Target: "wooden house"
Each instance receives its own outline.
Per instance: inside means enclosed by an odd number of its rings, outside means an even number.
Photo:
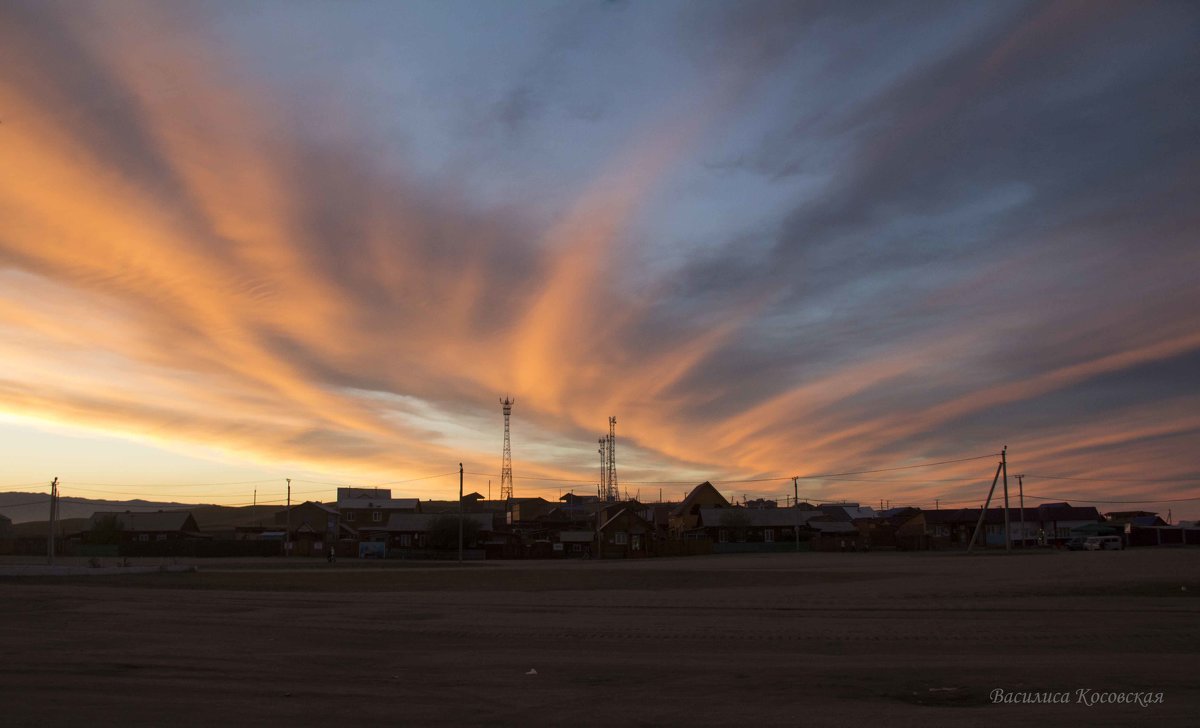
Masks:
[[[674,538],[683,538],[685,534],[698,528],[700,519],[700,509],[705,508],[727,508],[732,507],[727,499],[709,482],[705,481],[692,489],[680,504],[671,511],[668,521],[670,534]]]
[[[620,558],[643,557],[651,554],[651,546],[654,526],[637,514],[635,510],[628,508],[622,508],[600,526],[598,535],[599,543],[599,555],[603,558]]]

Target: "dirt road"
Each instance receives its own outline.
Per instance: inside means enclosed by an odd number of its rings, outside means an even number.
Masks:
[[[1200,550],[1038,553],[1018,556],[908,553],[743,555],[619,562],[516,562],[359,568],[354,561],[278,569],[278,562],[200,562],[200,572],[98,577],[0,579],[0,723],[7,725],[615,725],[855,725],[883,720],[888,725],[1073,725],[1194,724],[1200,703]],[[1055,703],[992,703],[995,696]]]

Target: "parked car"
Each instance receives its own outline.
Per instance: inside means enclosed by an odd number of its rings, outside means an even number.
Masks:
[[[1065,545],[1066,548],[1073,551],[1078,550],[1084,550],[1087,538],[1082,536],[1076,536],[1068,540]]]
[[[1084,544],[1085,550],[1120,550],[1124,547],[1121,537],[1117,536],[1093,536],[1087,538]]]

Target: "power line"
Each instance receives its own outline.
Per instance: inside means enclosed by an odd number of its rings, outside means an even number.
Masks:
[[[261,480],[196,483],[167,483],[147,484],[143,487],[155,487],[159,486],[170,487],[199,487],[254,484],[281,482],[284,478],[274,478]],[[130,483],[102,483],[79,481],[64,481],[74,486],[79,485],[105,487],[142,487],[142,484]]]
[[[753,478],[735,479],[709,480],[710,484],[743,483],[782,481],[790,481],[794,478],[806,480],[828,479],[851,475],[898,471],[971,461],[997,457],[996,453],[977,456],[894,467],[835,473],[794,476],[779,475]],[[627,484],[693,484],[697,482],[695,478],[686,480],[624,480]],[[521,480],[547,481],[565,483],[571,482],[584,483],[595,483],[589,479],[553,478],[525,476]],[[469,475],[486,476],[486,473],[470,472]],[[932,482],[930,481],[913,481],[917,482]],[[957,480],[945,482],[959,482]]]
[[[1194,477],[1166,478],[1091,478],[1072,476],[1060,476],[1046,475],[1026,474],[1025,477],[1030,478],[1037,478],[1055,480],[1084,481],[1082,482],[1122,482],[1137,483],[1160,482],[1193,482],[1200,481],[1200,478]]]
[[[457,470],[452,472],[423,476],[402,480],[389,481],[366,485],[356,486],[347,486],[347,482],[353,482],[352,480],[330,481],[309,480],[300,478],[293,478],[294,482],[300,482],[314,484],[328,485],[341,487],[372,488],[389,485],[395,485],[443,477],[447,477],[453,475],[457,475]]]
[[[958,463],[997,457],[997,453],[956,459],[917,464],[906,466],[866,470],[803,476],[794,476],[800,479],[817,479],[830,478],[842,476],[896,471],[928,467],[940,465]]]
[[[1042,500],[1051,500],[1068,501],[1073,500],[1091,503],[1112,504],[1147,504],[1168,503],[1200,501],[1200,497],[1193,497],[1173,499],[1149,500],[1101,500],[1084,497],[1053,497],[1033,495],[1026,492],[1026,496]]]

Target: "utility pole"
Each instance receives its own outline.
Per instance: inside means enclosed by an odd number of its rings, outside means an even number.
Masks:
[[[459,470],[460,482],[458,503],[459,509],[458,548],[458,560],[461,564],[463,560],[463,470],[463,465],[460,461],[460,468]]]
[[[974,531],[968,546],[968,554],[972,551],[981,529],[982,529],[987,510],[1004,465],[1003,460],[998,465],[995,475],[991,484],[987,498],[981,512]]]
[[[604,492],[602,487],[598,486],[597,493],[596,514],[595,533],[594,546],[596,553],[593,555],[598,559],[603,559],[602,531],[603,505]],[[602,466],[602,478],[604,478],[603,470]]]
[[[50,504],[50,508],[48,522],[48,532],[47,551],[48,563],[53,564],[55,553],[55,528],[57,519],[58,497],[58,479],[56,476],[51,483]]]
[[[795,550],[798,554],[800,550],[800,539],[799,535],[800,521],[800,513],[798,503],[798,476],[793,476],[794,492],[794,501],[793,506],[795,510],[794,521]]]
[[[291,553],[290,506],[290,489],[291,479],[287,477],[286,522],[286,528],[284,544],[284,556],[289,557]]]
[[[1019,506],[1021,514],[1020,523],[1020,536],[1022,543],[1021,548],[1025,548],[1026,529],[1025,522],[1025,511],[1023,499],[1023,474],[1019,474],[1015,476],[1018,480],[1019,488]]]
[[[1005,547],[1006,551],[1011,551],[1012,546],[1010,530],[1009,503],[1009,497],[1007,473],[1006,456],[1007,445],[1005,445],[1002,450],[1001,457],[1002,455],[1003,482],[1005,503],[1004,518],[1005,540]]]

